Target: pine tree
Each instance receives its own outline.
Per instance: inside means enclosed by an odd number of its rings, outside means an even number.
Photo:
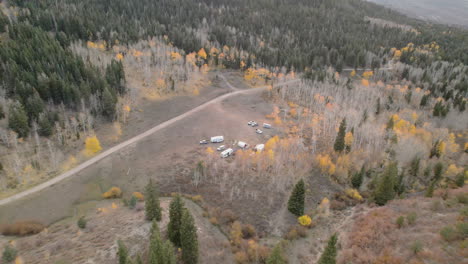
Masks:
[[[394,126],[394,119],[392,115],[386,125],[386,129],[388,130],[392,130]]]
[[[439,163],[436,163],[433,169],[434,171],[434,181],[438,181],[440,180],[442,176],[443,168],[444,167],[442,163],[441,162],[437,162]]]
[[[304,214],[305,194],[305,185],[303,179],[301,179],[295,186],[291,195],[288,202],[288,210],[293,214],[297,216],[301,216]]]
[[[181,229],[181,222],[184,205],[183,201],[180,195],[176,195],[172,200],[170,204],[169,215],[170,220],[168,226],[168,237],[173,244],[178,247],[182,246],[181,245],[181,233],[180,235]]]
[[[386,168],[374,193],[374,197],[376,204],[380,205],[380,206],[384,205],[395,197],[395,183],[398,172],[397,163],[390,163]]]
[[[47,137],[51,135],[52,133],[52,126],[47,114],[46,113],[42,113],[39,115],[38,126],[39,126],[38,130],[38,134],[41,136]]]
[[[118,243],[118,250],[117,255],[119,260],[119,264],[126,264],[128,259],[128,253],[127,249],[123,243],[123,242],[119,240]]]
[[[116,99],[115,98],[109,90],[108,88],[104,88],[103,95],[102,93],[102,97],[103,111],[102,109],[103,114],[109,118],[109,119],[113,119],[116,111],[115,107],[116,103]]]
[[[198,264],[198,241],[197,237],[196,228],[193,217],[187,209],[183,209],[180,235],[182,252],[182,259],[185,264]]]
[[[434,181],[433,180],[426,191],[425,196],[426,197],[432,197],[435,189],[435,186],[436,182]]]
[[[339,130],[334,144],[334,150],[337,152],[342,152],[345,148],[345,143],[346,125],[346,119],[343,119],[340,124]]]
[[[365,172],[365,168],[363,165],[361,169],[359,172],[354,173],[351,179],[351,181],[353,188],[358,189],[359,189],[362,183],[364,174]]]
[[[318,264],[335,264],[336,262],[337,251],[336,247],[337,239],[337,234],[333,234],[328,241],[327,245],[318,262]]]
[[[283,256],[281,244],[278,243],[274,248],[271,253],[267,260],[266,259],[266,264],[286,264],[287,262]]]
[[[168,240],[164,242],[163,247],[163,261],[165,261],[161,264],[176,264],[176,256],[174,252],[174,247],[172,243]]]
[[[376,105],[376,109],[375,114],[378,115],[379,115],[381,111],[381,107],[380,98],[378,98],[377,101]]]
[[[156,221],[157,220],[153,220],[151,229],[150,234],[150,239],[149,260],[149,264],[162,264],[163,262],[163,244],[160,233],[158,225]]]
[[[157,188],[153,183],[151,179],[150,179],[146,187],[145,192],[145,203],[146,219],[150,221],[154,219],[158,221],[160,221],[162,216],[160,204],[159,200],[159,196]]]
[[[20,103],[15,103],[10,106],[8,123],[8,127],[17,133],[19,137],[25,137],[28,135],[29,131],[28,118],[26,113],[24,109]]]

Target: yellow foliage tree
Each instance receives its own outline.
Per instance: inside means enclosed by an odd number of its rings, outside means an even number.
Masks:
[[[142,193],[138,192],[133,192],[132,196],[139,200],[139,201],[143,201],[144,199],[144,195]]]
[[[441,156],[445,155],[446,151],[446,143],[443,141],[442,140],[438,146],[438,154],[439,152]]]
[[[452,133],[450,133],[448,139],[448,148],[450,152],[454,153],[459,151],[460,146],[455,142],[456,138],[454,134]]]
[[[118,60],[122,60],[123,58],[123,57],[122,53],[118,53],[117,55],[116,53],[116,59]]]
[[[400,50],[395,50],[394,54],[394,58],[397,59],[399,59],[401,57],[402,53]]]
[[[350,77],[354,77],[356,75],[356,71],[354,70],[352,70],[351,74],[350,72]]]
[[[362,75],[362,76],[364,79],[368,79],[373,76],[373,71],[365,71]]]
[[[336,167],[331,160],[329,156],[330,155],[325,154],[323,155],[319,154],[317,157],[318,164],[322,172],[323,173],[327,173],[331,175],[335,173],[336,169]]]
[[[350,198],[360,201],[364,200],[363,199],[359,192],[355,189],[346,189],[345,192],[346,195]]]
[[[450,164],[452,165],[449,165],[445,173],[445,175],[449,177],[453,177],[462,172],[463,170],[463,168],[459,168],[454,164]]]
[[[197,55],[202,58],[205,59],[207,58],[207,54],[205,50],[203,49],[205,48],[201,48],[198,52]]]
[[[311,226],[312,222],[312,221],[311,217],[307,215],[302,215],[304,216],[300,216],[298,219],[299,224],[303,226],[307,227]]]
[[[98,141],[97,136],[92,136],[94,137],[87,137],[85,141],[85,154],[89,156],[93,155],[97,153],[102,150],[99,140]]]
[[[369,87],[369,81],[366,79],[362,79],[361,82],[362,85],[367,87],[368,85]]]
[[[102,197],[106,199],[119,198],[122,196],[122,192],[120,188],[113,186],[115,187],[112,187],[106,192],[102,194]]]
[[[275,149],[276,146],[279,141],[279,137],[277,135],[273,137],[268,140],[265,144],[265,149],[267,150],[271,150]]]
[[[345,145],[347,146],[351,146],[353,144],[354,138],[353,133],[349,132],[347,132],[345,136]]]

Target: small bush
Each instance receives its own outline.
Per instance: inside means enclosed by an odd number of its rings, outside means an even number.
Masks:
[[[302,226],[297,226],[296,229],[297,234],[302,238],[308,237],[307,236],[307,228]]]
[[[132,195],[133,198],[134,196],[137,200],[141,201],[144,201],[144,195],[142,193],[138,192],[133,192]]]
[[[440,232],[440,234],[444,240],[449,242],[452,241],[456,240],[458,236],[456,230],[449,226],[445,226]]]
[[[8,263],[12,263],[16,258],[17,254],[17,250],[13,248],[8,245],[4,248],[4,250],[2,256],[2,258],[3,262]]]
[[[128,204],[128,205],[130,209],[134,209],[137,203],[137,198],[134,196],[132,196]]]
[[[229,209],[224,211],[223,211],[221,215],[221,218],[227,223],[232,223],[237,220],[238,217],[230,210]]]
[[[202,202],[203,202],[203,197],[200,195],[194,195],[196,196],[192,196],[191,199],[192,201],[197,203]]]
[[[300,236],[299,235],[296,228],[294,227],[293,227],[288,231],[289,232],[285,234],[284,238],[291,241],[296,239]]]
[[[0,228],[1,233],[6,236],[22,236],[36,234],[42,231],[45,227],[46,226],[36,221],[24,221],[22,222],[17,222],[13,224],[7,225],[4,226]]]
[[[219,223],[216,217],[211,217],[209,220],[211,224],[215,225],[219,225]]]
[[[396,226],[397,224],[398,228],[402,228],[404,226],[404,222],[405,218],[403,216],[399,216],[396,221]]]
[[[346,188],[345,193],[348,197],[358,201],[362,201],[363,199],[360,193],[355,189],[347,189]]]
[[[102,194],[102,197],[106,199],[120,198],[122,196],[122,192],[120,188],[114,186],[114,187],[111,188],[106,192]]]
[[[311,217],[307,215],[304,215],[300,217],[299,216],[298,221],[301,226],[307,227],[311,226],[312,222],[312,221]]]
[[[80,217],[77,222],[77,226],[81,229],[84,229],[86,227],[87,221],[84,217],[85,216],[81,217]]]
[[[415,222],[417,218],[417,217],[416,213],[413,212],[411,213],[406,216],[407,222],[409,225],[413,225]]]
[[[460,193],[462,194],[458,194],[456,197],[457,201],[460,203],[464,204],[468,204],[468,193]]]
[[[465,178],[463,173],[459,173],[456,177],[455,180],[455,184],[459,187],[463,187],[465,182]]]
[[[440,200],[436,200],[432,202],[430,208],[431,210],[435,212],[441,210],[442,206],[442,204]]]
[[[256,236],[256,232],[255,227],[249,224],[246,224],[242,226],[242,235],[244,239],[247,239],[252,238]]]
[[[249,261],[247,253],[243,251],[240,251],[235,254],[235,259],[236,263],[241,264],[248,263]]]
[[[423,244],[419,241],[415,241],[411,246],[411,251],[416,255],[423,250]]]
[[[342,210],[346,209],[346,205],[343,201],[333,200],[330,203],[330,209],[335,210]]]
[[[461,222],[456,225],[456,229],[459,237],[461,237],[461,239],[466,239],[468,236],[468,222]]]

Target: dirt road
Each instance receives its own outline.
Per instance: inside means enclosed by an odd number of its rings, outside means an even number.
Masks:
[[[242,94],[250,94],[262,89],[266,89],[266,86],[244,90],[236,88],[230,84],[224,76],[220,75],[221,77],[227,84],[234,91],[223,95],[200,105],[180,115],[161,123],[146,131],[136,136],[114,146],[86,161],[82,163],[70,170],[52,179],[27,190],[4,199],[0,200],[0,206],[5,205],[18,200],[45,189],[61,181],[70,177],[110,155],[123,149],[128,146],[133,144],[152,134],[165,128],[209,106],[219,102],[231,96]],[[273,85],[276,87],[292,83],[299,81],[300,80],[295,79]]]

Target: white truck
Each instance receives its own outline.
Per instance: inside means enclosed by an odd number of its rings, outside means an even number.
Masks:
[[[272,127],[271,124],[265,123],[263,123],[263,127],[269,129]]]
[[[224,137],[222,136],[214,136],[216,137],[211,137],[211,142],[214,143],[219,143],[224,141]]]
[[[232,148],[229,148],[221,152],[220,156],[223,158],[226,158],[232,155],[234,152]]]
[[[254,149],[256,152],[260,152],[263,151],[263,150],[265,146],[264,144],[257,144]]]
[[[243,149],[248,148],[248,144],[242,141],[239,141],[237,144],[237,146]]]

